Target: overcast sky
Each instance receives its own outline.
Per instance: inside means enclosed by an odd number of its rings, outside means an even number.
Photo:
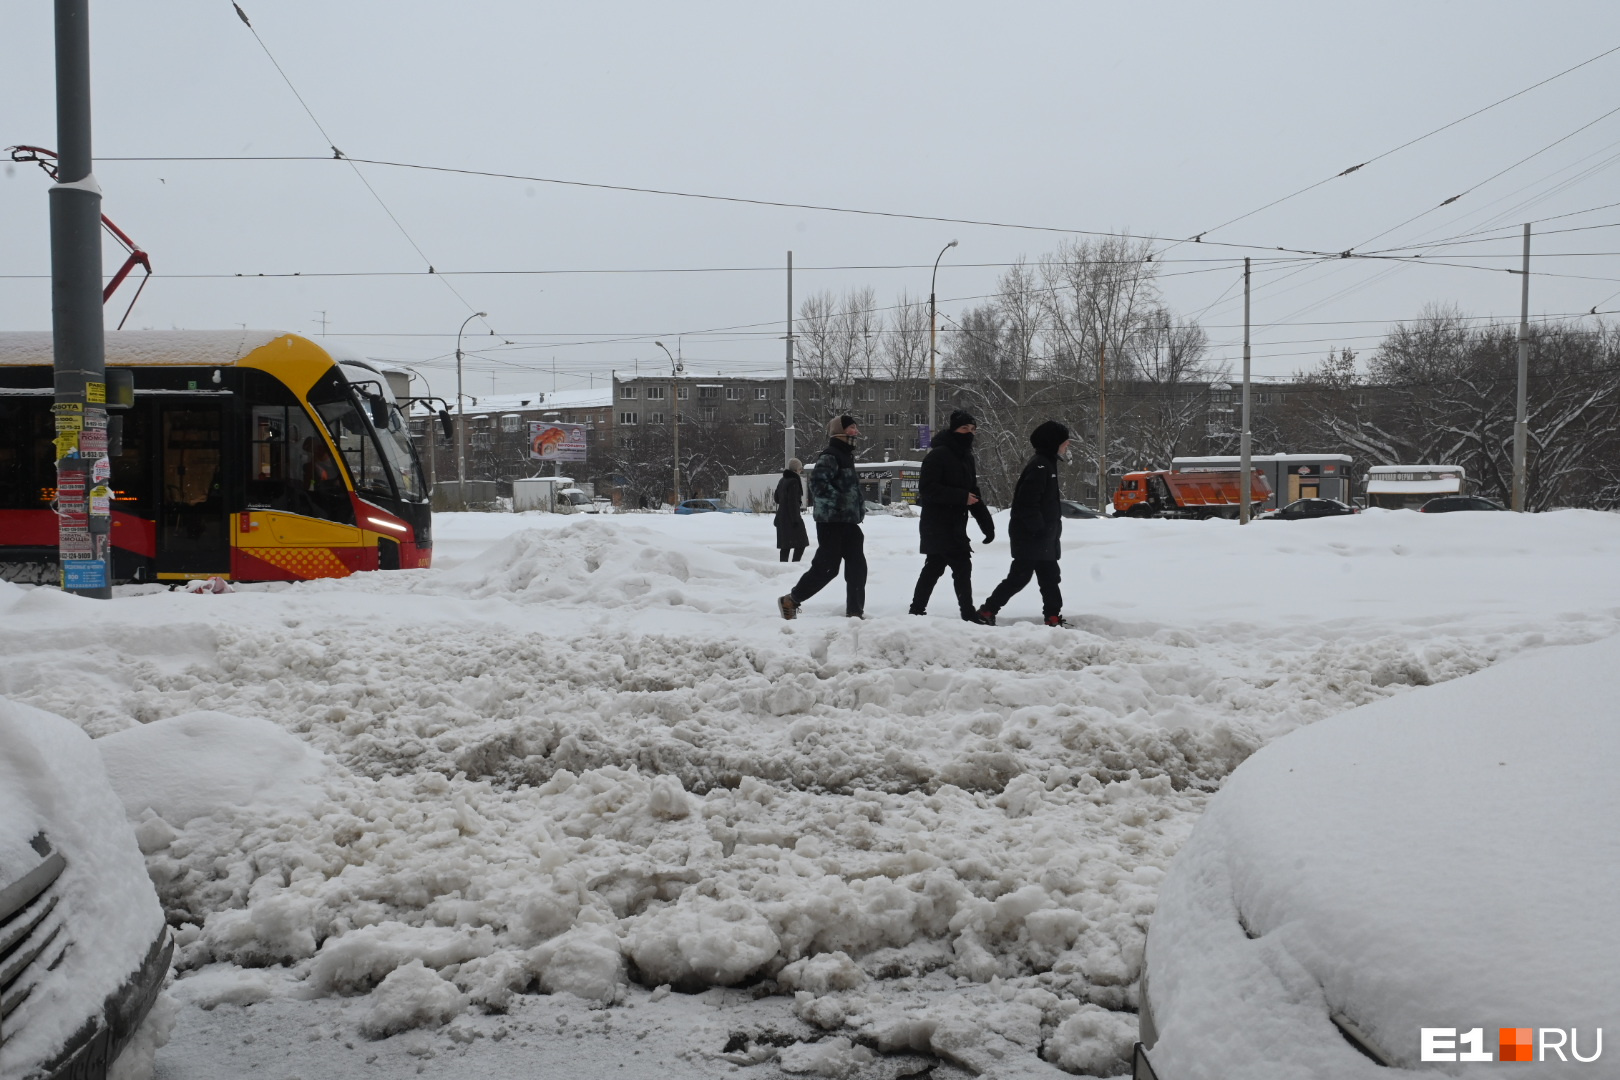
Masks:
[[[1186,239],[1374,156],[1620,45],[1620,3],[1297,3],[541,3],[498,0],[243,0],[254,27],[335,145],[349,156],[597,183],[1067,229]],[[1006,262],[1054,250],[1064,233],[777,208],[335,161],[116,162],[114,156],[330,156],[329,143],[226,0],[162,0],[147,4],[92,2],[96,168],[107,214],[150,252],[157,272],[129,319],[130,328],[275,328],[329,334],[366,355],[414,366],[440,394],[453,391],[455,331],[468,315],[469,393],[550,389],[602,383],[611,370],[668,369],[654,338],[682,351],[690,371],[772,373],[782,366],[786,251],[795,252],[797,294],[871,284],[886,305],[904,292],[926,299],[932,258],[953,238],[937,282],[942,312],[954,316],[992,290]],[[1466,196],[1366,245],[1366,251],[1569,214],[1540,224],[1530,301],[1534,315],[1620,309],[1620,228],[1620,187],[1619,113],[1620,51],[1340,179],[1165,253],[1163,290],[1177,312],[1200,316],[1220,357],[1241,355],[1241,256],[1267,254],[1208,241],[1336,251],[1358,245],[1464,191]],[[1388,324],[1448,301],[1477,316],[1518,316],[1517,237],[1435,251],[1463,268],[1337,260],[1312,267],[1259,263],[1254,298],[1256,373],[1282,375],[1314,364],[1333,343],[1370,350]],[[0,329],[49,328],[49,272],[46,179],[33,165],[0,168]],[[7,2],[0,145],[55,143],[51,4]],[[127,285],[108,308],[114,326],[134,291]],[[705,273],[583,273],[579,271],[740,269]],[[357,167],[409,238],[355,175]],[[1558,146],[1488,179],[1566,135]]]

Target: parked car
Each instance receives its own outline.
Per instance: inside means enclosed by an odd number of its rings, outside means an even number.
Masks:
[[[1463,511],[1505,511],[1504,507],[1493,500],[1478,496],[1443,496],[1428,501],[1419,508],[1421,513],[1441,513]]]
[[[567,488],[556,493],[556,506],[559,511],[573,513],[598,513],[600,508],[590,495],[581,489],[577,488]]]
[[[749,513],[748,509],[732,505],[722,498],[700,498],[686,500],[677,505],[674,513],[684,515],[716,512],[725,513]]]
[[[173,947],[160,905],[123,805],[110,786],[99,752],[82,730],[64,718],[0,698],[0,1076],[48,1080],[101,1080],[140,1029],[169,972]]]
[[[1265,512],[1258,516],[1256,520],[1290,520],[1309,519],[1340,516],[1359,513],[1359,508],[1333,499],[1321,498],[1308,498],[1297,500],[1282,507]]]
[[[1099,512],[1078,502],[1064,499],[1060,501],[1060,513],[1064,518],[1085,519],[1095,519],[1103,517]]]
[[[1474,674],[1415,689],[1300,728],[1255,753],[1227,778],[1167,871],[1147,938],[1136,1076],[1173,1080],[1229,1080],[1236,1077],[1317,1077],[1341,1080],[1474,1075],[1461,1061],[1540,1061],[1479,1075],[1581,1076],[1570,1064],[1595,1057],[1598,1027],[1611,1027],[1620,991],[1620,921],[1612,916],[1620,859],[1599,825],[1620,815],[1613,775],[1620,745],[1613,704],[1620,691],[1620,638],[1528,652]]]

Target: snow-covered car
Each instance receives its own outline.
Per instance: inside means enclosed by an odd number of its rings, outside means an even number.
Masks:
[[[78,727],[60,717],[0,698],[0,1077],[100,1079],[137,1036],[169,972],[172,944],[161,909],[124,808],[111,787],[98,749]]]
[[[1104,516],[1096,510],[1074,500],[1060,500],[1060,515],[1065,518],[1076,519],[1098,519]]]
[[[1360,508],[1337,500],[1325,498],[1306,498],[1294,501],[1282,507],[1264,512],[1258,516],[1256,520],[1295,520],[1342,516],[1360,513]]]
[[[686,500],[677,505],[674,513],[683,515],[714,512],[729,513],[749,513],[748,509],[731,505],[724,498],[700,498]]]
[[[1440,685],[1415,689],[1295,731],[1255,754],[1227,779],[1174,862],[1162,885],[1147,943],[1141,994],[1138,1075],[1170,1080],[1268,1077],[1389,1078],[1402,1075],[1473,1075],[1460,1063],[1499,1060],[1535,1062],[1503,1071],[1530,1078],[1568,1075],[1599,1052],[1599,1028],[1614,1029],[1620,1008],[1620,922],[1613,915],[1620,884],[1620,853],[1611,824],[1620,818],[1620,735],[1613,704],[1620,689],[1620,637],[1592,644],[1543,649]],[[1574,1071],[1573,1075],[1615,1075],[1610,1067]]]
[[[1504,511],[1505,507],[1493,500],[1479,496],[1447,496],[1429,500],[1418,509],[1423,513],[1441,513],[1471,511]]]

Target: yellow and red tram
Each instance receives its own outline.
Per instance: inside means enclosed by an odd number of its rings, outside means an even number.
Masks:
[[[113,423],[119,428],[111,456],[113,581],[176,581],[217,576],[242,582],[344,577],[357,571],[427,567],[432,547],[429,493],[402,414],[381,371],[358,357],[344,356],[300,335],[270,331],[120,331],[106,333],[106,367],[133,373],[134,401]],[[0,333],[0,577],[19,581],[58,582],[52,346],[50,333]]]

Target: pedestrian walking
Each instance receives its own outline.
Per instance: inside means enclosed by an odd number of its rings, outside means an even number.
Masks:
[[[846,592],[846,616],[863,619],[867,571],[861,522],[864,517],[864,502],[854,464],[853,444],[860,433],[855,419],[845,414],[830,421],[828,427],[829,443],[817,459],[810,476],[810,490],[818,547],[810,566],[790,592],[777,600],[784,620],[796,618],[800,606],[835,578],[842,563]]]
[[[777,507],[774,519],[777,546],[781,562],[788,562],[791,550],[791,561],[799,562],[809,541],[802,515],[804,504],[801,460],[792,457],[783,472],[774,492],[774,497]]]
[[[1063,621],[1059,563],[1062,523],[1057,465],[1060,458],[1066,460],[1070,432],[1062,423],[1049,420],[1039,425],[1029,436],[1035,451],[1023,469],[1015,489],[1007,528],[1013,560],[1007,576],[993,591],[978,614],[992,626],[998,611],[1034,577],[1038,582],[1045,624],[1057,628],[1069,625]]]
[[[947,430],[935,438],[921,465],[918,493],[921,515],[919,524],[921,552],[926,558],[914,590],[909,612],[914,615],[924,615],[933,590],[946,569],[950,569],[961,619],[979,624],[985,621],[977,612],[972,593],[971,577],[972,547],[966,530],[970,514],[980,527],[986,545],[995,538],[994,522],[977,486],[975,460],[972,450],[977,421],[968,412],[957,410],[950,415]]]

